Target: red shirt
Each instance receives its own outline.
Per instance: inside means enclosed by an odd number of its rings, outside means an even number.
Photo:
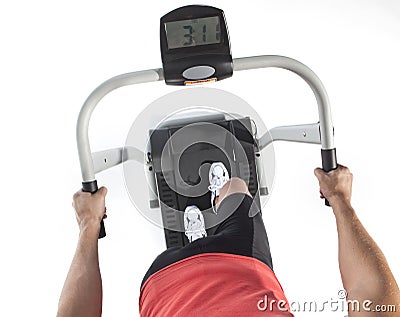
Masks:
[[[139,302],[139,308],[141,317],[202,316],[264,316],[275,317],[280,316],[293,317],[289,310],[289,306],[281,286],[272,270],[265,264],[258,260],[250,257],[221,253],[204,253],[181,260],[151,275],[142,287]]]

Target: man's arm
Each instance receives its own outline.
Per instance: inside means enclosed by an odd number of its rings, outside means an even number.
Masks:
[[[102,310],[102,284],[99,266],[98,251],[98,238],[101,220],[105,215],[105,198],[107,191],[104,187],[99,189],[97,193],[93,194],[80,191],[75,194],[73,198],[73,204],[80,230],[78,245],[71,265],[61,294],[57,317],[97,317],[101,316]]]
[[[331,204],[336,219],[339,244],[339,264],[343,285],[347,292],[349,300],[358,300],[360,304],[360,312],[351,310],[352,304],[349,308],[349,317],[369,315],[367,316],[374,316],[391,317],[400,316],[400,291],[383,253],[365,229],[358,218],[351,204],[352,179],[353,177],[348,168],[339,165],[338,169],[327,173],[320,169],[315,169],[315,174],[319,181],[321,194],[321,198],[326,197]],[[372,311],[380,309],[384,305],[396,305],[396,312],[382,312]],[[367,310],[371,309],[371,313],[367,313],[363,308],[363,301],[371,301],[372,303]]]

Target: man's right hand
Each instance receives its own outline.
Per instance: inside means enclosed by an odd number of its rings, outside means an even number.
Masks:
[[[342,202],[350,204],[351,197],[352,191],[352,185],[353,175],[347,167],[340,165],[338,165],[337,169],[327,172],[324,171],[320,168],[315,168],[314,173],[318,179],[320,187],[321,198],[325,198],[328,200],[332,207],[336,204]]]

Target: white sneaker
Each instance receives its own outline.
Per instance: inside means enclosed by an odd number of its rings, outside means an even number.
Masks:
[[[193,205],[194,206],[187,206],[184,213],[184,221],[185,233],[190,243],[200,238],[206,237],[207,235],[205,228],[204,218],[201,212],[197,206]]]
[[[219,196],[221,188],[230,180],[229,174],[226,168],[222,162],[216,162],[211,165],[209,172],[209,180],[210,184],[208,188],[211,192],[211,202],[212,208],[215,214],[217,213],[215,209],[215,198]]]

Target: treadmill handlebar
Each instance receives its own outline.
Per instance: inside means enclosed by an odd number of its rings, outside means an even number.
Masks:
[[[88,134],[90,118],[93,112],[99,102],[110,92],[118,88],[130,85],[144,83],[159,81],[164,79],[163,68],[154,69],[134,72],[113,77],[102,84],[92,92],[86,100],[81,109],[78,119],[76,131],[77,144],[83,182],[85,184],[95,182],[95,174]],[[314,93],[318,106],[322,150],[332,151],[335,149],[333,135],[333,127],[329,100],[325,89],[321,81],[313,71],[305,65],[296,60],[282,56],[268,55],[233,59],[233,67],[234,71],[273,67],[282,68],[294,72],[306,81]],[[92,192],[94,187],[90,187],[87,191]],[[103,221],[101,229],[104,228]],[[101,233],[105,235],[104,229]],[[93,186],[91,185],[82,185],[85,186]]]
[[[97,192],[98,191],[98,187],[97,182],[95,179],[94,181],[84,182],[82,182],[82,191],[85,192],[89,192],[93,194]],[[106,236],[105,225],[104,227],[104,222],[105,221],[101,220],[100,225],[100,229],[98,239],[104,238]]]

